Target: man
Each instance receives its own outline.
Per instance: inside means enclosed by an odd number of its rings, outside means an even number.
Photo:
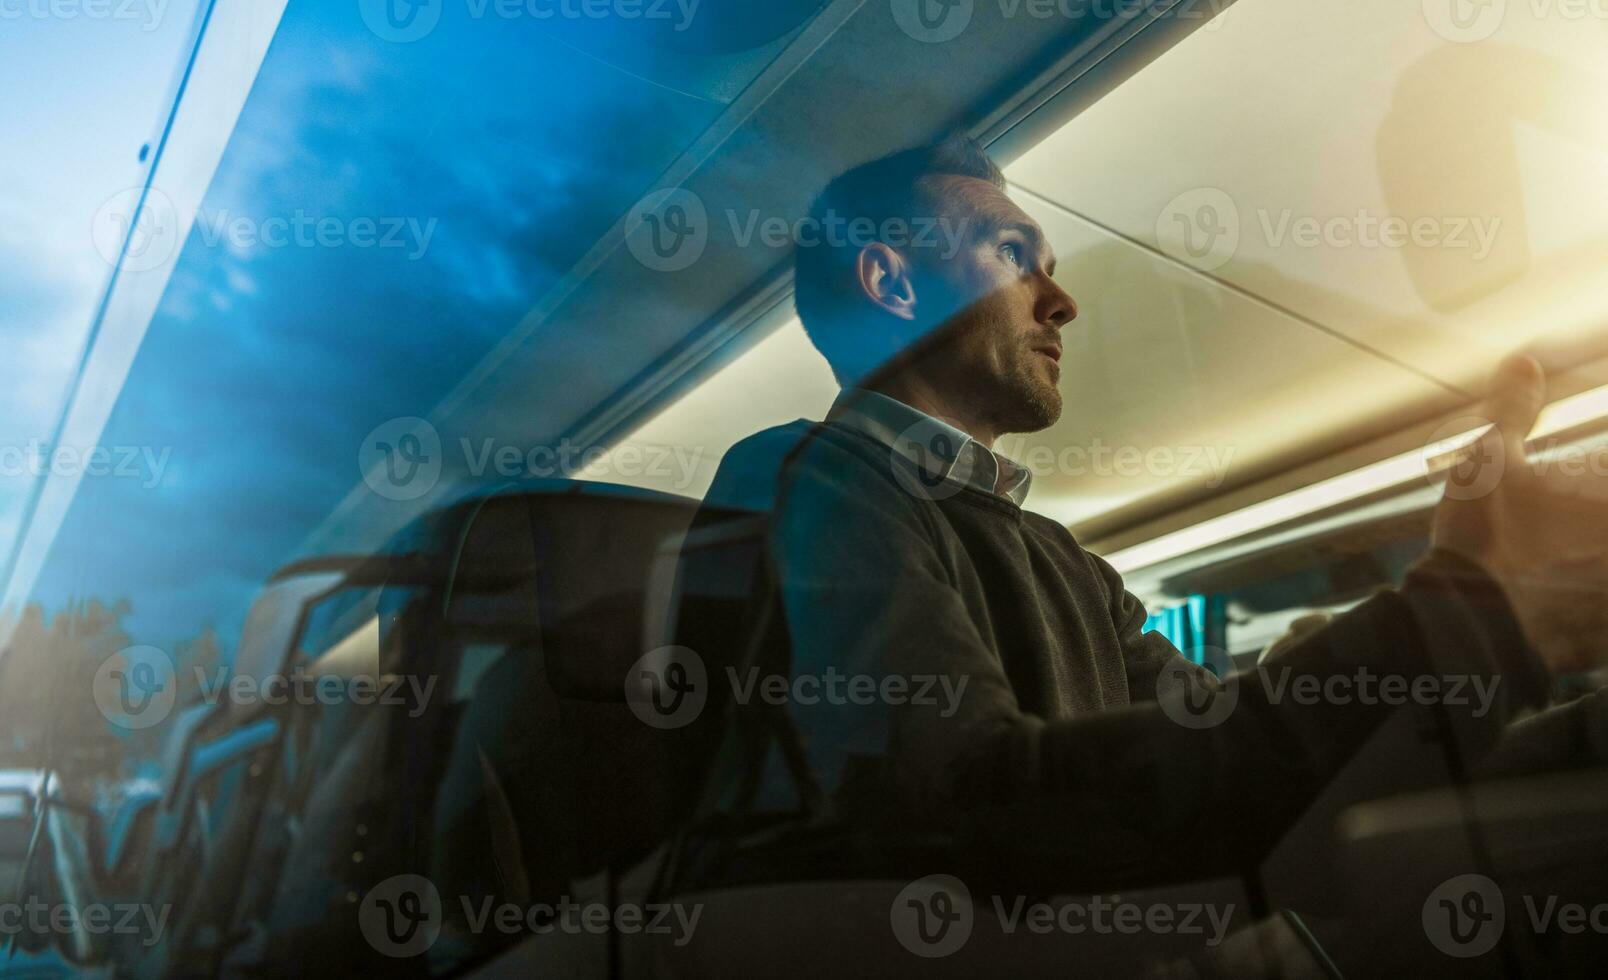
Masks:
[[[894,828],[933,827],[1008,840],[1018,826],[1030,848],[1071,852],[1086,867],[1125,874],[1160,863],[1176,874],[1237,869],[1264,852],[1393,709],[1383,704],[1297,704],[1274,696],[1254,673],[1222,685],[1144,625],[1146,613],[1109,564],[1083,550],[1062,525],[1024,509],[1031,475],[990,448],[1001,435],[1042,430],[1061,415],[1062,331],[1078,317],[1076,301],[1054,280],[1055,258],[1041,228],[1006,196],[1002,175],[975,143],[957,140],[880,159],[833,180],[811,210],[822,226],[915,230],[935,223],[960,235],[842,237],[797,252],[797,312],[845,389],[823,424],[796,423],[752,436],[727,455],[708,502],[773,509],[771,548],[779,579],[795,678],[865,677],[876,681],[877,698],[814,698],[789,706],[810,765],[839,816]],[[1383,592],[1297,643],[1282,658],[1300,674],[1475,678],[1497,692],[1489,713],[1447,707],[1447,733],[1469,761],[1485,753],[1513,717],[1548,702],[1551,674],[1601,661],[1604,604],[1581,599],[1608,580],[1608,522],[1593,486],[1542,481],[1523,461],[1524,440],[1544,401],[1544,381],[1534,360],[1513,357],[1500,368],[1486,414],[1496,423],[1474,455],[1506,470],[1488,495],[1450,494],[1435,513],[1433,547],[1398,590]],[[1199,820],[1214,816],[1214,847],[1199,847]],[[1213,709],[1212,692],[1233,701]]]

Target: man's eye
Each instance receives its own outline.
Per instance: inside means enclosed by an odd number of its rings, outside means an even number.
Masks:
[[[1020,266],[1022,263],[1021,246],[1011,243],[1007,243],[1001,247],[1001,253],[1010,263]]]

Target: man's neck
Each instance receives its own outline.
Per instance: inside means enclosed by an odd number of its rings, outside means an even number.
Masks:
[[[983,422],[973,413],[944,396],[937,387],[918,375],[902,372],[867,385],[867,389],[897,400],[928,415],[953,424],[986,448],[991,449],[1002,434]]]

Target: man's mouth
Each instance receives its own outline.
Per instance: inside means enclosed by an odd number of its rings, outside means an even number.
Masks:
[[[1062,355],[1062,347],[1059,345],[1047,345],[1033,349],[1038,353],[1042,354],[1050,358],[1054,362],[1059,363]]]

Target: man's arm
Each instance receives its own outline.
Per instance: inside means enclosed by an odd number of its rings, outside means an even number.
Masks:
[[[935,675],[942,689],[962,691],[956,702],[797,706],[793,712],[829,785],[842,759],[886,757],[894,785],[909,811],[960,825],[969,813],[1004,828],[1022,820],[1041,829],[1077,826],[1077,846],[1123,867],[1156,859],[1162,842],[1196,839],[1204,816],[1225,830],[1213,855],[1229,864],[1270,844],[1395,707],[1383,703],[1299,704],[1268,689],[1256,675],[1234,680],[1221,696],[1233,696],[1233,709],[1203,728],[1181,723],[1156,701],[1051,723],[1022,710],[999,661],[985,643],[952,580],[931,513],[858,459],[795,466],[774,541],[794,648],[794,674],[821,676],[832,666],[847,674],[915,680]],[[1331,677],[1354,678],[1359,666],[1399,675],[1454,674],[1485,678],[1501,693],[1488,713],[1450,705],[1467,750],[1475,754],[1493,741],[1514,711],[1545,696],[1533,663],[1503,652],[1525,647],[1501,595],[1473,568],[1428,563],[1401,590],[1376,597],[1308,639],[1292,656],[1321,684]],[[1126,597],[1118,605],[1125,644],[1159,664],[1197,670],[1155,635],[1140,636],[1144,609]],[[1056,835],[1040,833],[1036,840],[1053,848]]]
[[[1381,642],[1368,643],[1359,634],[1357,646],[1337,651],[1328,644],[1310,642],[1336,621],[1292,641],[1276,658],[1235,678],[1233,685],[1258,684],[1260,696],[1285,702],[1300,685],[1321,692],[1333,677],[1332,695],[1320,692],[1316,700],[1378,695],[1387,676],[1395,705],[1412,695],[1415,682],[1441,694],[1413,695],[1414,702],[1444,697],[1452,708],[1471,701],[1472,712],[1451,712],[1448,719],[1461,722],[1471,757],[1488,748],[1493,728],[1483,720],[1511,718],[1523,710],[1542,707],[1550,697],[1550,673],[1529,647],[1502,589],[1478,566],[1450,551],[1434,550],[1413,567],[1393,600],[1378,596],[1342,617],[1400,616],[1414,628],[1393,648],[1385,631],[1374,632]],[[1148,615],[1141,602],[1126,590],[1120,575],[1105,560],[1089,555],[1112,597],[1112,615],[1122,640],[1132,696],[1136,701],[1185,696],[1188,684],[1211,684],[1162,636],[1142,631]],[[1340,720],[1323,712],[1296,712],[1286,722],[1298,733],[1313,723],[1328,725]]]
[[[1498,744],[1477,767],[1474,775],[1484,780],[1535,775],[1548,772],[1608,764],[1608,691],[1595,691],[1522,720],[1509,727]]]
[[[1146,613],[1106,562],[1091,556],[1111,589],[1113,614],[1129,656],[1130,684],[1135,699],[1149,698],[1175,726],[1205,725],[1218,736],[1201,740],[1161,733],[1156,744],[1169,743],[1180,756],[1163,764],[1171,771],[1158,777],[1206,788],[1174,793],[1181,815],[1212,819],[1231,838],[1218,842],[1227,850],[1250,852],[1270,843],[1311,803],[1377,728],[1407,701],[1437,714],[1465,765],[1473,766],[1505,736],[1508,720],[1547,703],[1551,675],[1529,648],[1502,590],[1480,568],[1451,553],[1436,550],[1415,566],[1400,589],[1383,591],[1290,646],[1275,659],[1226,680],[1215,696],[1227,701],[1192,716],[1185,701],[1204,702],[1215,683],[1154,634],[1141,634]],[[1176,769],[1198,765],[1197,774],[1178,773]]]

